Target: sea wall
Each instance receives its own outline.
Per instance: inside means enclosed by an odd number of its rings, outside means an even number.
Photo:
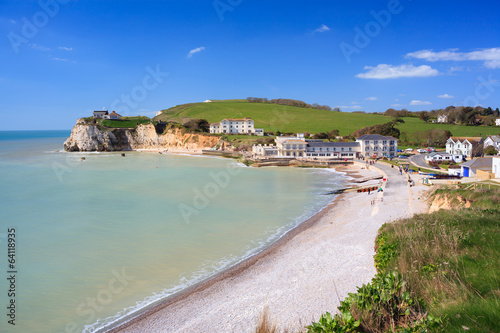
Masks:
[[[155,127],[152,123],[139,125],[135,128],[124,128],[104,129],[92,124],[85,124],[82,120],[78,120],[76,125],[73,128],[70,137],[64,142],[64,149],[67,151],[114,151],[144,149],[164,149],[173,148],[191,150],[209,149],[215,146],[219,142],[219,138],[215,136],[206,135],[195,133],[188,133],[179,128],[173,128],[168,130],[162,134],[157,134]]]

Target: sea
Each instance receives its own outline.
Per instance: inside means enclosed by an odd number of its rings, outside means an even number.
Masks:
[[[331,169],[293,168],[258,168],[246,167],[235,160],[216,157],[178,155],[147,152],[64,152],[63,143],[71,131],[0,131],[0,265],[2,272],[0,283],[0,332],[95,332],[135,313],[148,306],[210,277],[260,252],[290,230],[322,209],[334,197],[327,193],[344,186],[347,177]]]

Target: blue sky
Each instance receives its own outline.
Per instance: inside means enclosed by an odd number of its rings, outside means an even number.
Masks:
[[[0,130],[35,129],[70,129],[78,118],[100,109],[115,110],[123,115],[153,115],[159,110],[179,104],[215,99],[256,97],[301,99],[307,102],[338,106],[344,111],[382,112],[391,107],[413,110],[429,110],[454,105],[478,105],[500,107],[500,1],[355,1],[310,0],[306,1],[213,0],[121,1],[79,1],[65,0],[19,1],[0,1],[0,107],[2,119]]]

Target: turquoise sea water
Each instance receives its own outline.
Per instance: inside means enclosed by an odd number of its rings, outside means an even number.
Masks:
[[[70,131],[0,132],[0,250],[3,272],[7,276],[7,228],[16,228],[16,327],[9,325],[4,313],[0,325],[0,332],[92,332],[128,314],[211,276],[260,251],[289,230],[321,209],[333,197],[323,194],[344,185],[344,176],[327,169],[271,168],[248,168],[228,159],[130,152],[124,158],[118,153],[67,153],[62,151],[62,144]],[[6,314],[8,281],[4,277],[0,281],[1,306]]]

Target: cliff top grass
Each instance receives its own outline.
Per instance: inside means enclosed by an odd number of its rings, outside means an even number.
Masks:
[[[350,135],[356,130],[369,126],[387,123],[394,118],[377,114],[350,112],[339,112],[265,103],[251,103],[246,100],[215,100],[209,103],[189,103],[162,110],[162,114],[153,118],[153,120],[171,121],[181,123],[188,118],[207,119],[210,123],[219,121],[225,118],[233,118],[250,117],[254,120],[256,128],[263,128],[268,132],[308,132],[312,134],[322,132],[328,132],[334,129],[338,129],[341,136]],[[413,137],[415,132],[424,132],[431,129],[438,129],[449,130],[454,136],[479,136],[486,137],[487,135],[498,134],[500,131],[499,127],[454,125],[448,124],[425,122],[415,117],[403,117],[405,123],[396,125],[401,132],[407,132],[409,136]]]
[[[308,327],[308,332],[371,332],[375,333],[390,332],[464,332],[491,333],[500,331],[500,281],[499,277],[500,257],[500,188],[479,187],[474,190],[445,188],[435,191],[431,199],[442,199],[445,195],[451,204],[450,210],[442,210],[429,214],[423,214],[384,225],[380,230],[376,242],[377,251],[375,261],[378,273],[371,283],[358,288],[358,292],[350,294],[339,306],[340,313],[334,316],[327,313]],[[472,203],[471,208],[465,208],[464,202]]]
[[[479,187],[475,189],[454,189],[448,188],[437,190],[433,198],[447,196],[454,207],[450,210],[443,210],[430,214],[421,214],[412,218],[385,225],[381,228],[377,241],[376,264],[380,273],[398,271],[408,283],[409,290],[427,304],[428,312],[434,316],[444,318],[444,332],[500,332],[500,280],[499,276],[500,258],[500,188]],[[467,201],[471,204],[471,208],[460,208]]]

